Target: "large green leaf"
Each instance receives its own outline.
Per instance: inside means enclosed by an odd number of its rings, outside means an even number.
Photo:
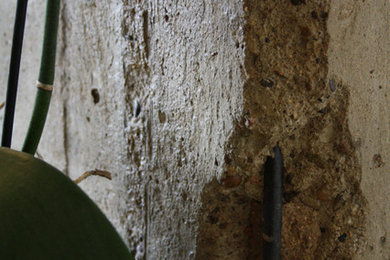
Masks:
[[[108,259],[112,260],[127,259],[133,259],[122,240],[106,217],[80,188],[58,170],[46,163],[28,154],[11,150],[7,148],[0,148],[0,259]]]

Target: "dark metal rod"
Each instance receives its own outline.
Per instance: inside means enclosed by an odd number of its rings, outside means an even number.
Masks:
[[[283,184],[283,159],[280,147],[276,146],[273,148],[274,154],[274,158],[268,156],[264,168],[264,193],[263,216],[263,260],[281,260],[281,241],[282,219],[282,206]]]
[[[18,82],[20,64],[22,49],[27,7],[28,0],[18,0],[15,18],[12,46],[8,80],[8,84],[6,98],[5,111],[3,125],[2,142],[2,146],[9,147],[11,146],[13,126]]]

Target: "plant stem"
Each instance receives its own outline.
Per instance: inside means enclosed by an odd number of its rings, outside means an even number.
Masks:
[[[32,154],[35,154],[37,148],[41,137],[50,103],[51,93],[51,89],[54,81],[55,67],[55,62],[57,39],[58,24],[60,5],[60,0],[47,0],[45,24],[43,44],[40,69],[38,81],[38,88],[34,108],[29,127],[22,150],[24,152]]]
[[[15,18],[12,47],[10,63],[8,81],[6,103],[3,125],[2,142],[2,146],[9,147],[11,146],[13,127],[18,82],[20,65],[22,50],[25,24],[28,0],[18,0]]]

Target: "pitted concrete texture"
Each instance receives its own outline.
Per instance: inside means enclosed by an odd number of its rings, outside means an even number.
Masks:
[[[267,156],[271,154],[272,148],[277,144],[281,147],[285,164],[282,259],[336,259],[351,258],[359,248],[362,235],[360,224],[364,222],[363,210],[365,203],[359,185],[361,173],[348,127],[346,114],[349,106],[349,90],[343,86],[334,91],[328,84],[328,42],[327,23],[330,1],[257,1],[247,0],[244,6],[247,22],[244,36],[247,46],[245,54],[245,67],[249,76],[244,86],[244,113],[230,141],[222,184],[215,182],[208,185],[203,194],[203,207],[200,216],[200,233],[198,239],[198,259],[259,259],[262,254],[261,244],[262,240],[261,224],[263,197],[263,166]]]
[[[200,196],[203,186],[214,177],[221,174],[224,161],[225,144],[233,129],[233,121],[239,117],[242,101],[242,86],[245,75],[243,65],[243,14],[240,2],[234,1],[168,1],[137,3],[130,1],[124,1],[122,31],[125,49],[123,60],[128,115],[125,119],[126,135],[128,142],[129,173],[128,178],[131,187],[130,196],[135,199],[134,214],[137,223],[143,225],[145,234],[136,238],[147,259],[194,259],[196,251],[197,226],[198,210],[201,205]],[[141,111],[137,117],[137,110]]]
[[[116,1],[62,0],[55,87],[47,123],[38,152],[41,157],[74,179],[86,171],[97,169],[109,171],[114,176],[111,181],[93,175],[79,184],[107,215],[138,259],[260,259],[262,254],[262,167],[273,146],[278,143],[285,157],[286,171],[284,200],[283,259],[386,259],[390,258],[390,248],[388,240],[390,207],[387,202],[390,184],[390,109],[389,105],[390,45],[389,2],[385,0],[334,1],[306,0],[184,1],[172,0],[150,1],[128,0]],[[43,24],[44,1],[33,0],[29,3],[14,135],[14,148],[20,149],[28,124],[35,94],[35,82],[38,74]],[[0,54],[4,57],[0,62],[0,83],[6,86],[15,5],[14,1],[2,1],[0,5]],[[4,100],[5,86],[0,91],[0,102]]]

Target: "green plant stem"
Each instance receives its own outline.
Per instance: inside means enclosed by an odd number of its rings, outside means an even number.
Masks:
[[[46,119],[47,114],[49,107],[51,96],[51,91],[46,91],[38,88],[36,96],[34,108],[28,131],[22,150],[24,152],[34,155],[38,146],[40,139],[44,126]]]
[[[41,62],[39,76],[39,80],[41,83],[50,85],[53,84],[55,71],[55,61],[56,53],[57,37],[58,25],[60,6],[60,0],[47,0],[47,6],[46,13],[44,34],[42,54],[41,58]]]
[[[56,49],[59,14],[60,6],[60,0],[47,0],[44,34],[40,70],[38,81],[42,84],[51,86],[54,82]],[[38,87],[34,108],[29,127],[23,146],[22,151],[34,155],[38,146],[41,137],[50,103],[51,94],[51,90],[45,90]]]

